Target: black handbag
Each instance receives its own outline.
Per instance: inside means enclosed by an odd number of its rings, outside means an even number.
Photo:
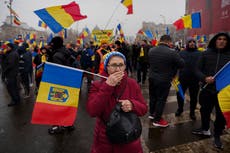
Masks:
[[[106,125],[106,134],[110,142],[116,144],[122,144],[131,142],[139,138],[141,134],[142,130],[142,127],[141,122],[139,118],[135,113],[131,112],[124,112],[121,108],[121,103],[117,103],[115,107],[110,115],[109,120]]]

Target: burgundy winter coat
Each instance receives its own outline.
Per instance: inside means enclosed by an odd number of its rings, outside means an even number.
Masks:
[[[142,95],[141,90],[139,86],[134,79],[128,78],[126,73],[120,84],[116,87],[110,86],[106,84],[105,80],[92,82],[93,83],[89,92],[88,100],[87,105],[87,110],[91,117],[97,117],[94,132],[94,141],[91,149],[91,153],[143,153],[141,144],[140,139],[138,139],[130,143],[126,144],[111,144],[108,139],[105,133],[105,121],[108,121],[109,116],[112,110],[117,102],[116,102],[115,98],[118,94],[122,96],[118,99],[123,100],[127,99],[131,101],[133,105],[133,110],[138,116],[142,116],[146,114],[147,110],[147,105]],[[121,91],[123,94],[121,95]]]

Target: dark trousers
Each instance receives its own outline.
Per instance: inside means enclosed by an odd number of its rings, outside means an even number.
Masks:
[[[12,100],[12,103],[20,103],[20,98],[18,85],[17,81],[17,77],[15,76],[16,77],[12,77],[5,79],[7,80],[6,82],[7,90]]]
[[[144,63],[138,62],[137,65],[137,82],[140,83],[140,82],[145,83],[147,72],[147,63],[142,62]],[[142,73],[142,77],[141,75]]]
[[[31,74],[27,73],[22,72],[21,74],[20,72],[21,82],[24,88],[25,94],[25,95],[29,95],[30,91],[30,85],[29,87],[30,82],[30,78],[29,80],[30,75]]]
[[[183,80],[179,80],[181,84],[183,92],[184,94],[188,88],[189,89],[190,103],[190,114],[192,114],[193,115],[195,111],[197,103],[198,97],[199,87],[199,83],[194,81]],[[183,97],[182,99],[179,93],[177,93],[178,110],[179,112],[183,112],[184,102]]]
[[[223,130],[225,127],[226,121],[220,108],[217,97],[217,93],[208,91],[209,90],[204,89],[200,92],[199,101],[199,102],[201,106],[200,111],[201,115],[202,129],[207,130],[210,128],[210,116],[213,109],[215,107],[216,114],[216,118],[214,122],[214,136],[219,136],[221,135]]]
[[[150,99],[149,104],[149,110],[150,114],[154,114],[154,121],[158,121],[160,120],[164,110],[165,105],[169,92],[171,84],[170,82],[164,82],[150,78],[149,79],[149,95]]]

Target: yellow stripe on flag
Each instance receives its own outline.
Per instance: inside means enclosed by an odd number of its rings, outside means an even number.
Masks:
[[[187,28],[192,28],[192,24],[191,15],[187,15],[183,17],[182,18],[182,19],[184,23],[184,27]]]
[[[47,12],[61,25],[65,28],[67,28],[72,25],[72,24],[74,21],[71,15],[66,12],[65,11],[62,7],[63,6],[56,6],[52,7],[46,8]]]
[[[67,106],[78,107],[79,95],[80,89],[76,88],[75,88],[53,84],[45,82],[41,82],[38,95],[36,101],[38,102],[57,105],[63,106]]]
[[[124,0],[123,4],[126,6],[128,6],[132,5],[132,0]]]
[[[221,90],[218,94],[218,99],[220,107],[223,113],[226,112],[230,111],[230,85],[228,85],[228,86]]]

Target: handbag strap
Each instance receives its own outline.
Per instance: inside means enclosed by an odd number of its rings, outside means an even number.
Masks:
[[[126,88],[127,84],[127,78],[125,81],[125,85],[124,89],[123,87],[121,91],[117,96],[114,92],[113,95],[114,96],[116,101],[118,101],[123,94]]]
[[[125,81],[125,86],[126,87],[122,88],[121,92],[117,95],[114,93],[112,94],[117,102],[119,99],[123,94],[126,88],[127,84],[127,78]],[[102,113],[101,117],[100,117],[104,124],[105,124],[106,126],[107,122],[103,117],[104,113]],[[116,109],[116,105],[117,105],[116,103],[115,107]],[[119,104],[120,106],[121,108],[121,104]]]

